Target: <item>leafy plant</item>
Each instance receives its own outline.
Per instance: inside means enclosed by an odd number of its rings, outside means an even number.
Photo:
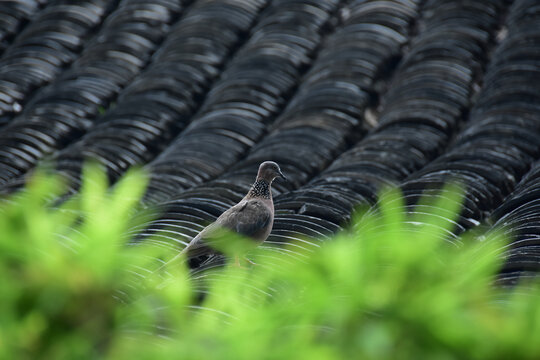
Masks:
[[[24,191],[2,203],[0,211],[0,358],[11,359],[111,358],[154,359],[158,358],[203,359],[410,359],[428,358],[449,359],[537,359],[540,354],[540,289],[534,284],[525,284],[510,291],[493,286],[493,279],[502,262],[500,235],[480,241],[465,235],[457,245],[443,240],[451,222],[440,220],[436,213],[455,219],[460,208],[461,193],[455,188],[448,188],[432,207],[432,216],[410,217],[404,210],[402,197],[396,189],[384,192],[377,210],[357,216],[354,224],[315,251],[296,258],[286,257],[276,249],[257,248],[249,255],[258,265],[247,268],[228,266],[189,273],[184,262],[173,262],[160,272],[156,259],[174,257],[150,245],[126,246],[126,230],[132,226],[134,207],[144,189],[145,179],[143,172],[133,171],[110,191],[103,173],[93,166],[85,169],[81,194],[55,208],[46,205],[52,194],[61,193],[61,184],[53,178],[37,174]]]

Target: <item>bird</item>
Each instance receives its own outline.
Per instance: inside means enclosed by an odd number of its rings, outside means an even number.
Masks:
[[[164,266],[184,256],[188,259],[204,255],[209,255],[217,253],[215,247],[220,240],[223,240],[223,229],[231,231],[252,239],[257,246],[264,242],[268,237],[273,227],[274,213],[274,209],[271,189],[271,185],[274,180],[279,177],[287,181],[278,164],[272,161],[265,161],[260,164],[255,182],[253,183],[248,192],[238,203],[222,213],[214,222],[207,226],[196,235],[181,252]],[[239,256],[235,254],[235,265],[240,266]]]

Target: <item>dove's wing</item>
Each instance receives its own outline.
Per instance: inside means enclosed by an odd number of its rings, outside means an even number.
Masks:
[[[245,200],[234,206],[222,214],[215,222],[218,226],[229,229],[247,237],[254,237],[262,230],[268,227],[272,219],[272,213],[270,208],[260,200],[256,199],[252,199],[248,200]]]
[[[183,252],[187,252],[188,257],[194,257],[208,254],[215,253],[212,245],[224,239],[219,229],[223,228],[228,229],[248,237],[255,237],[269,226],[272,219],[272,213],[268,206],[261,201],[252,199],[250,200],[245,200],[232,207],[219,216],[217,220],[201,231],[190,243]]]

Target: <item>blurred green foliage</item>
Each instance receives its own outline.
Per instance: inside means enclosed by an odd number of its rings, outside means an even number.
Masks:
[[[61,183],[52,177],[36,174],[25,190],[2,202],[0,212],[0,359],[160,359],[532,359],[540,359],[540,291],[536,284],[525,284],[505,291],[493,286],[493,279],[501,264],[500,236],[479,241],[465,236],[458,245],[444,241],[450,222],[441,220],[437,214],[456,218],[460,208],[460,189],[448,187],[432,206],[433,214],[412,218],[405,215],[401,195],[395,189],[384,192],[377,210],[358,216],[353,226],[326,242],[316,251],[294,258],[272,249],[256,249],[249,257],[258,264],[249,268],[228,266],[190,274],[182,262],[173,262],[163,270],[151,272],[160,266],[155,258],[172,258],[175,254],[165,254],[148,245],[126,246],[126,230],[132,226],[134,209],[147,181],[142,171],[133,171],[110,191],[104,173],[92,166],[86,168],[81,194],[56,207],[48,206],[50,198],[62,191]]]

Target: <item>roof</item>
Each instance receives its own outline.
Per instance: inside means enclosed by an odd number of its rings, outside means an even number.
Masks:
[[[373,204],[382,186],[401,186],[411,211],[423,210],[414,206],[421,193],[430,193],[449,180],[458,180],[466,186],[466,204],[453,236],[484,222],[489,228],[497,224],[516,236],[502,278],[510,283],[518,276],[536,271],[540,263],[538,194],[540,187],[540,55],[540,7],[535,0],[426,0],[349,1],[329,0],[126,0],[120,1],[82,0],[75,4],[63,1],[12,1],[0,8],[0,152],[0,187],[6,190],[19,187],[27,173],[40,163],[53,159],[58,172],[70,179],[72,193],[78,190],[81,165],[89,157],[104,165],[113,182],[134,165],[144,165],[152,177],[143,203],[167,209],[158,220],[147,225],[153,230],[174,224],[176,239],[188,238],[244,195],[255,176],[258,163],[269,159],[278,162],[290,183],[274,183],[276,219],[269,243],[280,243],[307,236],[320,239],[338,230],[348,219],[357,204]],[[306,248],[318,246],[318,240],[301,242]]]

